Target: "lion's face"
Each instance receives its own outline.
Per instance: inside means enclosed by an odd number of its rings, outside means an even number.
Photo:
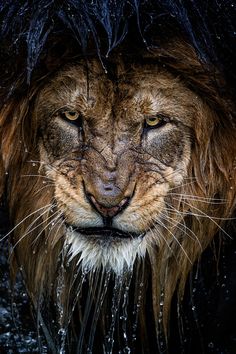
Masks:
[[[56,207],[64,221],[64,227],[68,242],[71,246],[71,257],[80,254],[83,266],[91,268],[102,265],[106,268],[111,268],[118,273],[125,267],[131,268],[136,256],[142,257],[148,249],[163,242],[162,232],[166,213],[171,208],[167,198],[183,181],[186,176],[190,158],[193,124],[198,118],[197,105],[199,105],[198,98],[180,82],[162,69],[147,64],[132,66],[127,73],[121,62],[116,65],[116,78],[112,80],[104,71],[100,63],[94,60],[86,64],[83,62],[65,69],[55,76],[40,94],[36,104],[34,118],[37,122],[41,136],[39,143],[41,167],[53,184]]]

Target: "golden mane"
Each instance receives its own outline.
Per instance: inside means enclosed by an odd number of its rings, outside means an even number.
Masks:
[[[172,199],[173,208],[178,210],[171,223],[174,230],[175,222],[181,224],[173,238],[171,227],[167,232],[167,242],[162,242],[144,262],[136,262],[133,276],[126,275],[123,279],[98,271],[90,275],[77,270],[76,259],[72,262],[67,270],[61,232],[59,228],[54,233],[49,229],[44,231],[44,222],[50,215],[51,210],[46,208],[43,217],[36,210],[54,203],[53,185],[45,191],[41,176],[32,177],[39,174],[38,169],[39,154],[37,140],[40,133],[37,129],[37,119],[34,112],[37,97],[48,78],[33,82],[26,93],[19,97],[13,97],[4,104],[0,113],[0,197],[6,189],[10,218],[16,224],[10,235],[14,251],[12,265],[22,272],[29,295],[42,321],[47,329],[45,333],[51,350],[58,349],[61,344],[52,344],[52,338],[58,330],[56,325],[49,324],[54,316],[60,328],[66,331],[71,321],[70,317],[75,305],[75,298],[83,308],[84,304],[81,293],[87,292],[91,298],[91,303],[87,304],[96,312],[97,308],[96,297],[101,298],[103,313],[100,317],[78,310],[82,334],[75,334],[78,345],[77,350],[82,353],[84,349],[84,342],[93,342],[85,330],[86,322],[93,320],[99,322],[100,336],[105,335],[106,311],[107,306],[114,307],[114,301],[124,301],[128,295],[126,288],[131,289],[135,299],[129,300],[132,305],[140,307],[138,314],[139,318],[136,323],[143,338],[143,342],[148,344],[147,309],[152,301],[152,309],[157,339],[162,332],[168,341],[168,331],[171,303],[174,293],[178,292],[178,300],[180,304],[185,294],[186,281],[193,266],[199,259],[202,253],[215,237],[229,237],[225,223],[233,216],[236,200],[236,129],[233,117],[234,108],[231,99],[225,93],[226,87],[218,73],[211,68],[206,67],[200,62],[192,48],[184,43],[176,41],[164,49],[158,49],[143,56],[133,56],[130,61],[152,61],[165,68],[201,98],[199,105],[199,112],[204,112],[201,121],[196,120],[193,135],[191,161],[188,167],[188,177],[192,183],[185,179],[185,183],[174,190],[175,195]],[[102,291],[101,287],[110,285],[115,287],[120,294],[112,299]],[[58,301],[56,315],[51,308],[51,302]],[[52,312],[45,320],[42,313],[45,308]],[[21,199],[27,201],[19,210],[18,206]],[[139,353],[148,351],[144,344]],[[64,331],[58,341],[65,341]],[[151,296],[144,294],[152,288]],[[37,217],[42,225],[35,223]],[[23,235],[21,240],[14,235]],[[115,331],[111,324],[110,331]],[[23,223],[27,216],[27,224]],[[74,320],[73,327],[77,326]],[[113,336],[109,331],[112,340]]]

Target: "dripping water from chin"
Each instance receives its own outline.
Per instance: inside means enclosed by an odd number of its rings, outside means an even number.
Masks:
[[[101,352],[108,354],[115,352],[126,354],[130,354],[136,340],[139,314],[144,290],[143,282],[144,274],[144,266],[138,267],[133,275],[133,269],[128,269],[119,275],[115,274],[110,270],[103,269],[88,272],[85,287],[81,296],[77,302],[77,307],[82,309],[83,313],[80,319],[80,330],[78,337],[77,353],[87,353],[92,354],[94,351],[94,342],[95,338],[99,339],[99,344],[102,345]],[[102,336],[99,330],[99,325],[104,324],[102,331]],[[84,297],[87,300],[84,302]]]
[[[93,349],[94,339],[97,333],[99,323],[105,323],[105,328],[103,332],[104,343],[103,344],[103,352],[108,354],[113,352],[114,336],[115,329],[116,330],[120,331],[119,324],[121,328],[122,334],[121,338],[116,338],[119,342],[119,347],[122,343],[123,348],[122,353],[130,353],[130,349],[128,345],[127,323],[128,313],[129,293],[132,276],[132,272],[125,272],[120,275],[116,275],[110,270],[101,269],[88,274],[88,279],[89,287],[86,293],[86,300],[83,315],[81,319],[81,325],[76,353],[93,353]],[[82,304],[78,304],[80,308]]]
[[[111,314],[111,318],[110,327],[107,334],[105,338],[104,348],[104,352],[108,354],[111,354],[113,349],[114,341],[114,332],[118,314],[121,300],[123,282],[123,278],[122,275],[118,275],[115,279],[115,283],[113,291],[112,300]]]
[[[111,271],[109,270],[106,272],[102,271],[101,281],[100,282],[97,296],[97,300],[95,305],[94,314],[92,319],[92,323],[93,325],[90,332],[87,351],[88,353],[92,353],[92,351],[94,339],[97,324],[101,310],[103,306],[104,300],[108,290],[109,281],[111,276]]]
[[[99,294],[99,288],[100,288],[99,284],[99,280],[100,280],[100,284],[102,283],[102,279],[99,279],[97,272],[93,272],[89,274],[89,281],[90,285],[88,289],[87,299],[85,305],[85,307],[80,329],[79,340],[77,347],[77,353],[82,353],[83,351],[83,346],[85,337],[85,333],[88,326],[89,318],[91,314],[91,311],[93,307],[93,300],[96,299],[96,295],[97,291]],[[91,323],[91,327],[90,331],[94,330],[95,332],[96,327],[96,323]],[[88,346],[86,352],[90,353],[92,351],[91,350]]]
[[[115,274],[110,270],[101,268],[94,270],[83,269],[78,259],[68,263],[68,255],[69,251],[66,247],[60,255],[60,260],[58,267],[56,286],[54,291],[56,291],[56,306],[58,325],[54,338],[57,348],[56,352],[62,354],[66,353],[72,346],[80,354],[85,352],[91,354],[94,350],[108,354],[116,352],[128,354],[132,352],[136,341],[140,307],[142,305],[144,269],[144,263],[137,261],[133,269],[124,269],[123,273],[119,274]],[[53,324],[49,322],[49,329]],[[93,344],[98,342],[98,347]],[[56,328],[56,324],[52,326]]]
[[[105,337],[104,348],[104,353],[110,354],[113,352],[114,340],[114,333],[116,329],[118,333],[117,338],[118,344],[120,348],[122,353],[130,354],[131,350],[129,346],[128,330],[127,326],[128,320],[128,310],[129,300],[130,286],[132,278],[132,268],[120,275],[115,275],[113,293],[112,295],[111,306],[110,323],[109,328]]]

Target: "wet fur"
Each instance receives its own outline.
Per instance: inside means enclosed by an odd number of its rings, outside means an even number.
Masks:
[[[46,334],[50,349],[54,351],[63,346],[64,336],[59,333],[58,340],[52,341],[59,328],[67,329],[74,304],[74,300],[83,288],[89,294],[92,310],[98,302],[97,298],[105,297],[103,311],[99,318],[101,332],[105,336],[109,330],[110,322],[103,313],[110,313],[112,302],[109,297],[122,302],[128,294],[126,288],[142,281],[145,289],[152,286],[152,299],[146,297],[153,314],[157,337],[162,330],[168,339],[168,325],[171,301],[176,290],[180,302],[183,296],[187,277],[193,265],[218,232],[224,229],[224,220],[232,216],[235,206],[235,190],[236,172],[235,155],[236,128],[233,121],[233,106],[231,100],[218,91],[225,85],[217,72],[203,66],[199,61],[193,49],[184,43],[175,41],[164,48],[145,55],[133,57],[127,67],[149,62],[156,65],[168,75],[182,87],[184,98],[189,97],[188,101],[182,101],[182,107],[194,106],[196,116],[191,132],[191,156],[187,164],[187,174],[178,186],[173,181],[173,189],[165,200],[178,210],[170,213],[162,230],[162,236],[154,235],[149,253],[141,252],[140,257],[126,268],[122,265],[115,276],[112,269],[104,270],[78,262],[78,255],[71,258],[68,265],[68,253],[71,257],[70,242],[65,242],[61,220],[55,204],[55,184],[52,177],[53,171],[46,171],[44,164],[48,165],[48,161],[40,162],[39,142],[44,133],[42,121],[38,131],[39,117],[43,117],[43,102],[39,100],[46,97],[45,104],[51,109],[58,104],[51,100],[51,91],[45,92],[49,78],[39,82],[33,82],[28,93],[21,97],[12,98],[1,110],[0,123],[0,136],[1,150],[0,169],[1,173],[0,186],[1,195],[6,187],[10,218],[15,227],[11,233],[11,238],[13,245],[13,265],[22,272],[28,292],[38,312],[39,322],[45,322]],[[146,316],[145,291],[141,289],[143,298],[139,315],[139,329],[148,343],[148,336],[145,337],[147,322]],[[90,334],[80,335],[78,329],[69,336],[72,343],[78,342],[81,351],[85,348]],[[113,285],[120,295],[102,294],[100,287],[106,283]],[[74,319],[74,328],[86,324],[86,313],[79,309],[78,320]],[[61,85],[68,85],[63,76],[59,86],[54,88],[59,92],[60,99],[63,100],[64,90],[60,91]],[[42,318],[44,308],[48,309],[48,315]],[[226,230],[221,232],[223,236],[230,237]],[[124,348],[126,342],[116,338]],[[57,320],[55,326],[50,323],[52,318]],[[78,301],[82,305],[84,300],[79,295]],[[71,182],[75,175],[72,166]],[[195,104],[190,100],[197,96]],[[129,61],[124,55],[123,62]],[[139,290],[136,285],[135,297]],[[131,300],[137,305],[138,299]],[[53,310],[52,302],[57,304]],[[112,60],[117,66],[117,59]],[[111,348],[106,343],[108,352]],[[146,352],[144,343],[142,351]],[[148,200],[145,206],[148,211]],[[46,140],[51,140],[49,135]],[[50,224],[53,219],[54,225]]]

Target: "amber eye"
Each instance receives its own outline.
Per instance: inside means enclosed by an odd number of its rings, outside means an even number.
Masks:
[[[152,128],[159,127],[166,123],[167,122],[163,117],[159,116],[154,116],[152,117],[146,117],[145,120],[145,124],[146,128]]]
[[[63,113],[64,117],[69,120],[72,121],[76,121],[80,116],[78,112],[76,111],[66,111],[64,112]]]
[[[64,110],[59,113],[61,118],[70,124],[71,124],[81,129],[82,127],[82,119],[81,115],[78,111],[68,110]]]

